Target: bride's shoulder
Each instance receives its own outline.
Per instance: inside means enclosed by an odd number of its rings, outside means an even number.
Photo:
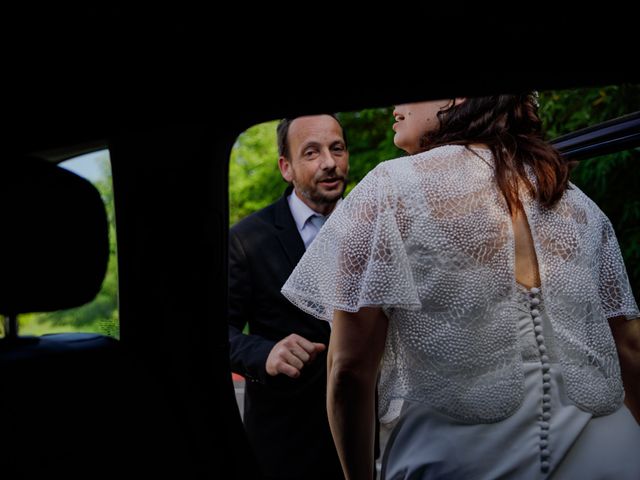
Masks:
[[[376,165],[368,174],[368,176],[389,178],[390,177],[397,176],[412,170],[414,167],[415,160],[420,154],[418,155],[397,157],[396,158],[383,161]]]
[[[396,189],[398,185],[409,187],[419,184],[432,183],[442,176],[449,179],[456,164],[456,159],[460,157],[462,147],[455,145],[447,145],[416,154],[398,157],[383,161],[374,166],[357,185],[357,190],[378,190],[382,191],[390,187]]]

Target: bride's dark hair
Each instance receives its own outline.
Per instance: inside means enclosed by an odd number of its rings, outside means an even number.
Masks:
[[[537,112],[537,98],[533,92],[519,94],[507,94],[472,98],[468,98],[463,102],[441,110],[438,114],[440,125],[436,131],[429,133],[422,138],[422,150],[428,150],[445,144],[458,144],[462,145],[485,144],[490,148],[494,156],[496,181],[506,200],[509,209],[512,213],[522,208],[518,193],[519,186],[523,186],[545,207],[553,207],[558,201],[568,187],[569,175],[571,165],[560,156],[559,152],[543,139],[541,122]],[[525,164],[530,166],[536,179],[535,185],[526,175]]]

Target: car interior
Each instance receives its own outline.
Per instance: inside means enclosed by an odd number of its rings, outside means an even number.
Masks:
[[[0,315],[4,316],[4,337],[0,339],[1,479],[102,478],[133,474],[141,478],[261,478],[243,432],[229,368],[226,310],[229,155],[237,135],[253,124],[293,114],[355,110],[421,100],[509,91],[638,82],[640,74],[627,72],[579,72],[502,71],[484,75],[481,83],[473,75],[461,77],[454,71],[402,83],[383,75],[364,75],[369,57],[354,60],[354,74],[340,79],[326,73],[307,81],[295,73],[308,67],[307,60],[295,56],[273,71],[264,58],[251,64],[241,60],[248,53],[237,45],[209,44],[207,63],[188,47],[196,38],[184,17],[164,16],[162,22],[143,28],[122,9],[108,14],[94,9],[83,18],[92,21],[78,28],[77,17],[62,16],[57,25],[39,22],[38,47],[22,57],[20,75],[12,79],[6,103],[0,166]],[[105,148],[110,151],[117,227],[119,339],[92,333],[61,333],[39,336],[21,335],[17,326],[21,315],[82,305],[96,296],[105,275],[109,241],[105,208],[96,189],[86,180],[57,166],[64,159]],[[567,157],[575,160],[640,146],[640,112],[555,140],[555,144]],[[265,82],[278,72],[284,76],[281,81]],[[154,40],[157,33],[168,33],[169,40]],[[354,41],[342,46],[349,53],[358,43]],[[119,41],[111,44],[112,31],[119,32]],[[280,61],[276,50],[269,52],[274,62]],[[239,80],[254,77],[255,85]],[[68,33],[49,36],[61,29]],[[217,33],[212,40],[225,40]]]

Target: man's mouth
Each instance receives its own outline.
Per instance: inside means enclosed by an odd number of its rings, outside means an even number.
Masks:
[[[321,183],[326,185],[330,185],[337,184],[343,181],[343,178],[339,177],[332,177],[319,180],[318,184],[319,183]]]

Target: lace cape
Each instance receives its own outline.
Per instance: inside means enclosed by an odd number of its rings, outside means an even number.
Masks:
[[[299,308],[321,319],[331,321],[335,309],[354,312],[365,306],[380,306],[390,318],[379,387],[381,421],[391,421],[397,414],[398,398],[422,402],[457,419],[470,422],[496,422],[512,414],[521,403],[524,389],[521,357],[518,347],[516,324],[509,306],[515,290],[513,230],[507,206],[493,179],[492,154],[487,150],[472,152],[461,146],[444,146],[418,155],[382,162],[362,180],[332,214],[281,290]],[[536,248],[546,308],[555,339],[550,355],[560,361],[570,400],[597,416],[617,410],[624,397],[616,349],[606,318],[617,316],[635,317],[639,316],[612,225],[598,207],[573,185],[554,209],[544,209],[530,198],[522,198]]]

